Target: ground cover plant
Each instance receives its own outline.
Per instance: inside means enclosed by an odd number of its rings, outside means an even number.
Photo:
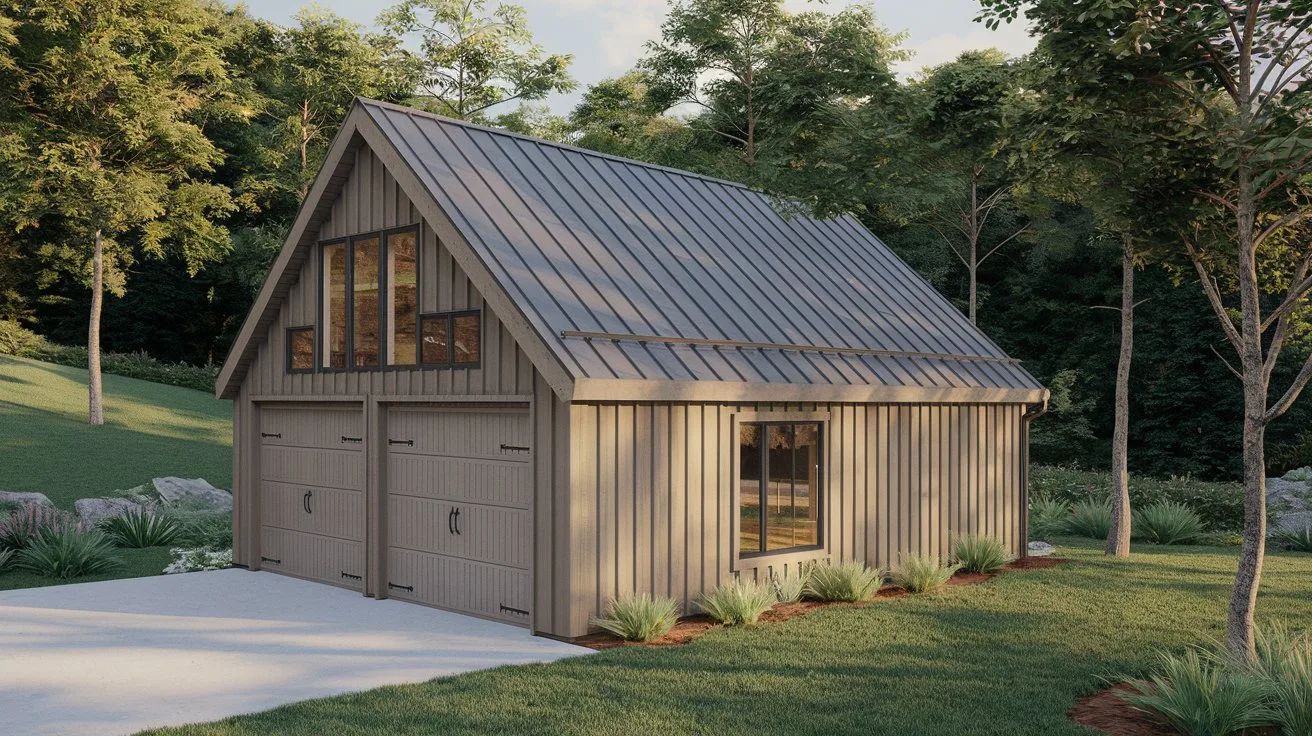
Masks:
[[[1104,539],[1109,535],[1112,524],[1112,507],[1110,502],[1091,499],[1087,499],[1073,504],[1071,514],[1068,518],[1065,527],[1065,533],[1076,536],[1094,539]]]
[[[49,578],[68,579],[109,572],[119,568],[122,564],[116,557],[112,543],[99,531],[76,528],[43,530],[28,540],[26,545],[15,554],[15,564],[18,568]]]
[[[769,579],[777,600],[782,603],[792,603],[800,601],[804,595],[809,578],[809,573],[795,573],[788,576],[772,575]]]
[[[1243,499],[1239,484],[1232,482],[1209,482],[1186,477],[1177,477],[1164,480],[1132,474],[1130,481],[1130,495],[1133,508],[1144,508],[1160,502],[1172,502],[1185,505],[1198,514],[1205,528],[1210,531],[1239,531],[1243,525]],[[1035,465],[1031,471],[1031,509],[1035,508],[1033,500],[1038,498],[1073,503],[1086,500],[1103,501],[1111,498],[1111,475],[1104,471],[1089,471],[1057,466]],[[1032,516],[1031,529],[1035,528]]]
[[[934,591],[944,586],[961,566],[957,564],[944,564],[938,557],[930,555],[904,555],[891,571],[891,580],[893,584],[911,593],[921,594]]]
[[[772,608],[779,601],[771,584],[740,578],[736,578],[718,586],[704,595],[698,604],[700,608],[717,621],[730,626],[756,624],[761,615]]]
[[[1195,511],[1183,504],[1164,500],[1135,511],[1133,519],[1133,532],[1143,540],[1158,544],[1184,544],[1196,541],[1204,531],[1201,519]]]
[[[611,632],[627,641],[646,642],[658,639],[671,631],[678,621],[678,604],[672,599],[652,596],[645,594],[623,596],[610,600],[605,617],[593,619],[592,624]]]
[[[829,564],[816,564],[810,570],[804,588],[804,596],[815,600],[829,602],[860,602],[870,599],[879,589],[882,583],[882,575],[880,571],[866,567],[863,563],[853,561],[837,565]]]
[[[99,526],[117,546],[136,549],[169,545],[180,535],[180,526],[176,521],[168,516],[144,510],[131,510],[123,515],[110,517],[102,521]]]
[[[996,538],[977,534],[965,534],[957,537],[953,544],[953,559],[960,564],[960,569],[974,573],[993,573],[1007,565],[1013,559],[1004,544]]]

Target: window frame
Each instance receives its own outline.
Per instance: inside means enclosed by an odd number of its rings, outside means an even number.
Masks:
[[[319,365],[319,351],[318,330],[315,324],[288,327],[285,331],[285,351],[286,355],[285,366],[286,372],[291,375],[300,374],[312,374]],[[311,347],[312,351],[310,368],[293,368],[293,337],[296,332],[311,332]]]
[[[311,371],[299,370],[295,373],[317,372],[322,373],[367,372],[436,369],[476,369],[481,368],[484,342],[482,308],[428,312],[423,311],[424,280],[423,276],[425,264],[421,222],[408,225],[369,231],[317,241],[317,294],[315,324],[303,326],[315,328],[315,366]],[[389,362],[386,347],[391,327],[387,318],[388,303],[393,297],[387,275],[388,243],[391,236],[407,232],[414,233],[416,246],[415,253],[416,282],[415,287],[416,362],[412,364],[394,364]],[[355,367],[355,242],[378,238],[379,360],[378,365]],[[479,360],[472,362],[455,362],[454,342],[450,350],[450,360],[444,363],[422,363],[422,322],[425,317],[447,317],[449,337],[454,340],[454,317],[473,316],[478,320],[479,342]],[[326,341],[330,339],[325,317],[327,311],[326,254],[328,246],[343,245],[346,265],[344,342],[345,366],[337,369],[323,364],[329,354]]]
[[[825,558],[831,555],[829,540],[831,536],[828,512],[831,489],[829,483],[829,454],[828,439],[830,435],[831,414],[827,412],[741,412],[733,415],[732,426],[733,450],[731,458],[731,517],[732,572],[761,567],[762,564],[778,565]],[[741,458],[740,443],[742,424],[765,425],[812,423],[818,424],[819,453],[817,475],[817,544],[776,550],[743,550],[741,544]],[[761,537],[765,539],[768,533],[763,523]],[[765,487],[765,476],[762,476],[761,487]],[[762,452],[762,463],[767,455]]]

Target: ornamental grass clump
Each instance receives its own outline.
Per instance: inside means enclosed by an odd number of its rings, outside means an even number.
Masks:
[[[1132,706],[1187,736],[1229,736],[1244,730],[1269,724],[1272,714],[1267,705],[1267,688],[1259,677],[1235,670],[1220,656],[1196,649],[1191,649],[1182,655],[1162,653],[1158,670],[1146,680],[1134,680],[1129,683],[1133,690],[1118,694]]]
[[[1004,544],[998,539],[984,535],[966,534],[956,538],[953,549],[953,557],[964,571],[976,573],[992,573],[998,571],[1012,561],[1012,557]]]
[[[655,597],[643,593],[638,595],[628,595],[610,599],[606,618],[593,618],[592,624],[608,631],[627,641],[646,642],[661,638],[672,630],[678,621],[678,603],[671,598]]]
[[[16,550],[10,549],[0,548],[0,572],[2,572],[8,568],[12,563],[16,554]]]
[[[1065,532],[1072,535],[1096,539],[1104,539],[1110,534],[1112,523],[1112,507],[1110,501],[1099,501],[1088,499],[1074,504],[1066,521]]]
[[[132,510],[123,515],[106,518],[100,522],[99,526],[118,547],[136,549],[163,546],[173,543],[179,536],[181,526],[174,520],[166,516],[158,515],[142,510]]]
[[[46,529],[29,539],[24,547],[18,551],[15,558],[17,567],[47,577],[64,579],[109,572],[118,568],[121,562],[115,557],[114,547],[106,537],[98,531],[72,528],[68,529]]]
[[[934,591],[944,586],[961,566],[957,564],[945,565],[935,556],[905,555],[890,573],[893,584],[911,593],[925,593]]]
[[[1150,505],[1134,513],[1133,518],[1133,529],[1136,536],[1145,541],[1162,545],[1185,544],[1197,541],[1203,533],[1203,524],[1200,516],[1189,507],[1175,502],[1165,501]]]
[[[1068,533],[1068,523],[1072,513],[1072,506],[1070,502],[1044,495],[1037,495],[1031,500],[1029,519],[1029,532],[1032,539],[1045,540]]]
[[[720,585],[702,597],[699,607],[717,621],[727,626],[748,625],[755,625],[762,614],[771,609],[778,600],[771,584],[738,578]]]
[[[20,550],[26,547],[31,540],[44,532],[60,532],[74,530],[85,530],[85,526],[72,515],[45,504],[28,502],[16,509],[12,509],[4,520],[0,522],[0,549]]]
[[[773,589],[777,601],[781,603],[795,603],[801,600],[804,594],[809,577],[809,573],[797,573],[791,576],[783,577],[773,574],[770,579],[770,584]]]
[[[862,562],[852,561],[838,565],[828,564],[818,564],[812,567],[804,587],[804,595],[809,598],[827,602],[863,602],[874,596],[882,584],[882,571],[866,567]]]
[[[1312,734],[1312,632],[1295,633],[1279,621],[1269,623],[1257,629],[1255,638],[1257,661],[1254,671],[1266,690],[1272,722],[1280,727],[1282,736]]]
[[[1275,541],[1282,547],[1291,551],[1308,552],[1312,552],[1312,527],[1306,527],[1301,530],[1288,530],[1277,533],[1274,537]]]

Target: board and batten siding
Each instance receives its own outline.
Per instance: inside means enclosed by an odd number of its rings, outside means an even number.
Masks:
[[[815,559],[856,560],[887,569],[902,553],[947,555],[951,538],[958,533],[979,533],[997,537],[1016,555],[1023,554],[1025,406],[1019,405],[838,404],[738,405],[719,404],[583,403],[570,405],[569,584],[569,637],[587,633],[589,619],[602,613],[609,597],[636,591],[680,599],[685,613],[693,613],[696,597],[734,576],[795,575],[798,565]],[[824,445],[825,510],[822,518],[825,549],[810,554],[736,559],[733,542],[737,440],[733,435],[735,413],[777,413],[827,414]]]
[[[398,369],[288,374],[286,367],[286,329],[318,323],[320,260],[316,251],[299,264],[299,276],[287,292],[252,361],[233,406],[234,434],[234,562],[258,567],[260,516],[259,430],[261,407],[273,402],[353,399],[361,412],[369,412],[370,400],[386,402],[390,397],[440,402],[445,398],[515,396],[532,402],[534,474],[533,517],[534,629],[547,633],[558,633],[567,610],[556,591],[564,569],[568,533],[563,520],[553,513],[568,487],[564,457],[557,449],[567,444],[570,410],[554,393],[492,309],[421,216],[376,155],[362,145],[353,150],[354,164],[319,232],[318,241],[413,224],[419,224],[419,296],[421,313],[479,309],[482,314],[482,359],[477,369]],[[385,444],[366,453],[370,474],[385,454]],[[385,436],[374,430],[370,444],[385,443]]]

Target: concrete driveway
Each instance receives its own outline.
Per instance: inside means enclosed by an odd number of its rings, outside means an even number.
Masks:
[[[531,635],[524,629],[392,600],[376,601],[350,591],[263,572],[227,570],[0,592],[0,734],[127,734],[152,726],[177,725],[268,709],[285,703],[517,663],[544,662],[587,653],[587,649]]]

